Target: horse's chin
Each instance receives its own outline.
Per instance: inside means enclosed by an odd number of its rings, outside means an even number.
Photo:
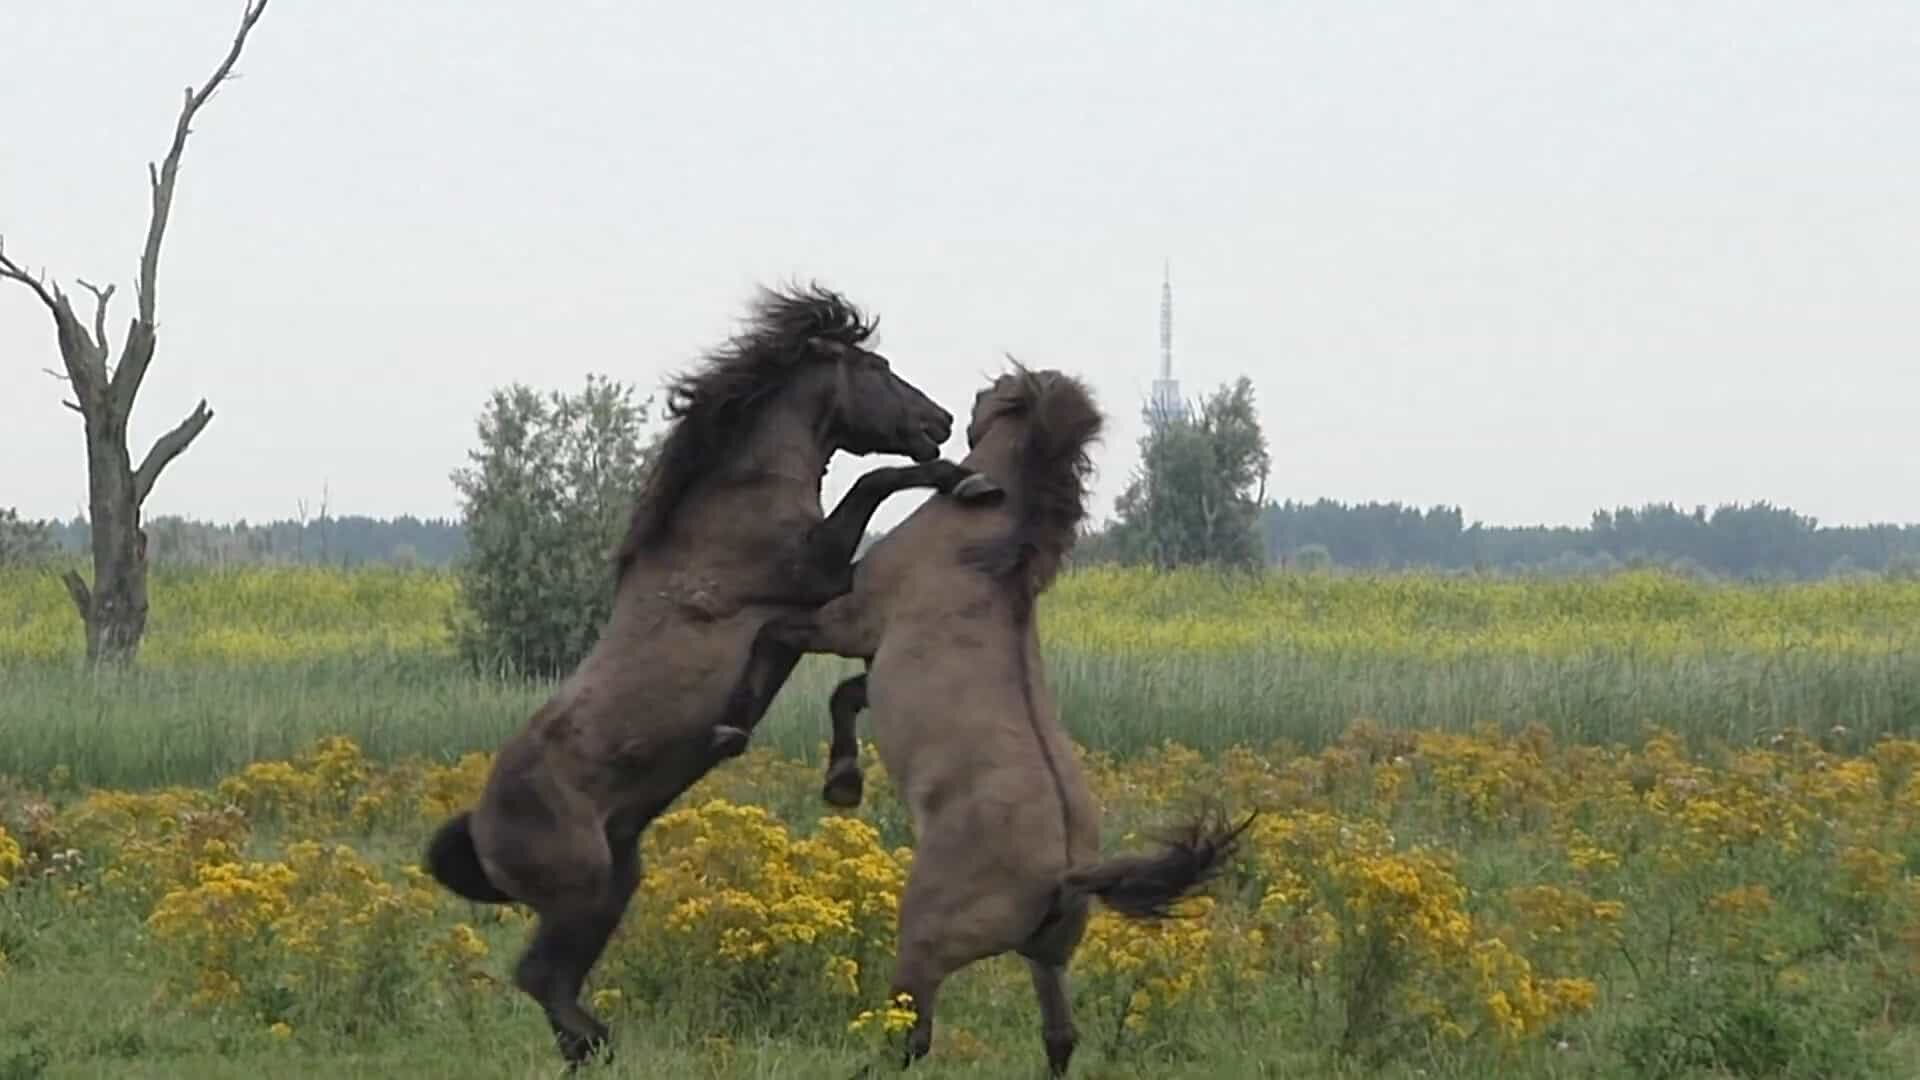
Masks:
[[[935,441],[930,435],[922,434],[917,439],[910,451],[909,456],[918,463],[924,463],[937,459],[940,455],[940,443]]]

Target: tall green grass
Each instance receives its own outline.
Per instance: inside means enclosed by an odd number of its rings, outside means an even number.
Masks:
[[[1115,656],[1049,647],[1049,672],[1072,735],[1087,747],[1132,755],[1171,738],[1201,749],[1287,740],[1308,749],[1324,745],[1357,718],[1392,726],[1462,730],[1489,723],[1509,729],[1537,721],[1569,741],[1633,743],[1651,723],[1698,738],[1748,743],[1784,728],[1812,730],[1858,746],[1881,733],[1920,731],[1920,654],[1643,656],[1602,650],[1566,657],[1472,656],[1445,663],[1390,655],[1273,650],[1230,655]],[[475,678],[448,660],[413,658],[142,671],[96,678],[72,664],[0,668],[0,773],[40,778],[62,765],[81,783],[117,786],[205,783],[250,761],[285,756],[325,734],[349,734],[379,759],[420,754],[449,760],[466,751],[493,748],[537,707],[550,686]],[[810,656],[784,688],[755,738],[801,758],[815,757],[828,734],[827,697],[838,680],[859,669],[856,663]]]
[[[1920,584],[1860,580],[1757,587],[1704,584],[1644,573],[1577,582],[1420,577],[1240,576],[1100,570],[1068,574],[1041,603],[1050,676],[1076,739],[1094,748],[1134,754],[1170,738],[1205,749],[1237,743],[1322,745],[1356,719],[1428,730],[1541,723],[1568,740],[1629,743],[1654,724],[1697,738],[1747,742],[1791,726],[1859,744],[1881,733],[1920,731]],[[252,759],[284,755],[324,734],[350,734],[376,756],[455,754],[493,747],[537,706],[549,687],[478,677],[460,667],[445,639],[456,584],[444,572],[258,567],[156,570],[149,638],[135,673],[95,676],[81,670],[79,625],[52,570],[0,569],[0,772],[35,777],[63,765],[80,782],[126,786],[205,782]],[[782,692],[757,738],[802,758],[816,754],[827,734],[826,697],[856,663],[809,657]]]

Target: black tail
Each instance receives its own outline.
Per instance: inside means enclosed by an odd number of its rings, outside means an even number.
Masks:
[[[501,890],[489,880],[477,856],[470,831],[470,811],[461,811],[438,828],[429,843],[426,854],[426,868],[433,878],[455,894],[472,901],[486,903],[510,903],[515,899]]]
[[[1089,867],[1069,872],[1062,880],[1063,899],[1092,895],[1121,915],[1134,919],[1158,919],[1171,917],[1171,905],[1199,891],[1221,871],[1234,853],[1241,835],[1255,817],[1253,813],[1237,825],[1230,826],[1223,815],[1205,811],[1194,820],[1163,839],[1165,845],[1159,853],[1114,858]]]

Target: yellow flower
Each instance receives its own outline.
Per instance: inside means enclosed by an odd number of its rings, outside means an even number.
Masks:
[[[911,1030],[917,1022],[918,1016],[910,994],[903,992],[896,995],[884,1009],[863,1011],[849,1024],[848,1031],[854,1033],[871,1030],[876,1030],[885,1035],[894,1035]]]
[[[20,845],[7,831],[4,826],[0,826],[0,890],[5,890],[26,866]]]

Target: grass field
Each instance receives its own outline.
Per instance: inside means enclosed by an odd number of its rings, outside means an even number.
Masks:
[[[1205,794],[1263,813],[1236,868],[1192,918],[1145,930],[1101,916],[1074,966],[1083,1076],[1908,1076],[1920,1074],[1920,741],[1920,585],[1859,582],[1740,589],[1637,574],[1599,581],[1167,576],[1102,571],[1068,576],[1042,605],[1051,672],[1107,813],[1107,846],[1116,851]],[[538,702],[544,690],[464,673],[445,644],[452,583],[438,574],[286,569],[158,574],[144,670],[97,681],[79,672],[72,612],[52,575],[0,570],[0,1080],[36,1076],[532,1076],[558,1072],[538,1012],[500,984],[526,926],[516,911],[459,904],[409,873],[428,828],[475,791],[490,747]],[[843,664],[809,660],[783,694],[753,753],[722,768],[647,834],[648,883],[591,987],[621,1046],[614,1076],[846,1077],[884,1041],[893,902],[910,855],[910,830],[877,767],[861,810],[831,815],[816,803],[825,695]],[[943,1000],[931,1076],[1041,1075],[1037,1021],[1023,969],[1004,958],[963,973]]]
[[[1325,745],[1357,717],[1391,726],[1453,731],[1540,723],[1564,739],[1600,743],[1637,740],[1645,724],[1740,744],[1785,728],[1822,732],[1844,725],[1858,748],[1882,733],[1920,729],[1920,583],[1839,582],[1760,588],[1713,587],[1650,574],[1552,583],[1425,578],[1222,577],[1097,571],[1068,576],[1046,597],[1042,629],[1052,675],[1075,737],[1091,747],[1131,753],[1170,737],[1204,750],[1285,739],[1309,749]],[[445,632],[455,584],[441,574],[287,568],[156,573],[144,670],[130,678],[95,680],[79,672],[80,639],[66,593],[52,572],[0,571],[0,678],[6,679],[0,773],[38,777],[63,764],[82,782],[121,785],[205,781],[257,758],[284,755],[322,735],[350,734],[377,759],[410,753],[442,757],[493,745],[541,699],[542,687],[477,678],[455,662]],[[849,663],[809,657],[777,701],[761,738],[790,755],[811,755],[824,734],[824,698]]]

